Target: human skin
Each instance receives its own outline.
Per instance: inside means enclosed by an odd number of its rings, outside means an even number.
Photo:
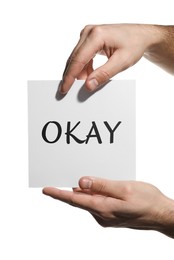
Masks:
[[[73,206],[86,210],[91,213],[97,222],[104,227],[123,227],[135,229],[150,230],[155,230],[161,232],[170,237],[174,238],[174,201],[163,194],[154,186],[147,183],[135,181],[115,181],[92,177],[82,177],[79,182],[79,188],[75,188],[71,191],[63,190],[51,187],[44,188],[43,193]]]
[[[142,56],[174,75],[174,26],[147,25],[133,24],[121,24],[119,25],[89,25],[84,28],[81,33],[80,39],[70,56],[67,62],[62,81],[60,91],[63,95],[67,93],[76,79],[84,79],[86,87],[89,91],[93,91],[112,77],[118,73],[132,66],[140,60]],[[131,181],[116,181],[108,180],[92,177],[84,177],[79,180],[79,187],[69,191],[59,189],[51,187],[44,188],[43,193],[47,195],[76,207],[89,211],[98,223],[104,227],[122,227],[146,230],[156,230],[174,239],[174,200],[167,197],[154,186],[145,182]],[[92,66],[93,60],[96,54],[103,54],[108,57],[108,61],[102,66],[94,71]]]
[[[79,41],[75,47],[67,61],[60,89],[61,94],[66,94],[69,90],[76,78],[77,79],[84,79],[86,87],[89,91],[93,91],[98,87],[120,72],[136,64],[143,56],[164,69],[174,75],[174,26],[151,25],[141,24],[111,24],[109,25],[87,25],[81,32]],[[93,60],[96,54],[102,54],[107,56],[108,60],[105,64],[93,71]]]

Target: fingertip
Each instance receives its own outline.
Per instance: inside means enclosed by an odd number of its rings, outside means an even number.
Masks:
[[[47,195],[47,188],[45,186],[42,190],[42,193],[45,195]]]
[[[86,176],[88,177],[82,177],[79,181],[79,185],[82,190],[90,190],[88,191],[100,194],[108,194],[110,189],[112,186],[109,180],[104,179],[102,178],[94,177],[90,177]]]
[[[93,91],[97,89],[99,85],[98,81],[94,78],[92,79],[91,79],[87,81],[86,82],[86,86],[87,90],[92,92]]]
[[[45,195],[49,195],[49,196],[53,193],[57,192],[58,189],[54,187],[45,187],[42,189],[42,193]]]
[[[89,177],[82,177],[79,181],[79,187],[82,189],[90,189],[92,186],[93,182],[93,178]]]
[[[67,94],[68,91],[65,84],[63,80],[60,82],[59,89],[60,94],[64,95]]]

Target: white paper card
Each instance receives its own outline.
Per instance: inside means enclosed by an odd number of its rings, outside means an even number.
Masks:
[[[131,180],[135,179],[136,166],[135,159],[135,81],[121,80],[111,81],[94,93],[87,92],[84,87],[84,81],[76,80],[67,95],[61,96],[58,91],[59,81],[29,81],[28,86],[29,126],[29,187],[55,186],[62,187],[77,187],[79,178],[83,176],[96,176],[109,179],[118,180]]]

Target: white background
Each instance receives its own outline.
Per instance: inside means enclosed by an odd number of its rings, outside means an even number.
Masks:
[[[0,1],[0,86],[1,90],[0,101],[0,142],[1,156],[0,171],[1,177],[0,200],[0,238],[1,242],[0,259],[85,259],[173,259],[173,240],[161,234],[151,231],[138,231],[123,229],[104,229],[97,224],[89,214],[42,195],[41,189],[28,189],[27,102],[27,80],[47,80],[60,79],[63,71],[66,60],[79,37],[80,32],[86,24],[115,23],[146,23],[173,24],[173,0],[157,1],[119,1],[114,0],[100,1],[71,1],[35,0],[25,1],[10,1]],[[143,59],[132,68],[116,76],[117,79],[137,79],[137,179],[153,183],[167,195],[174,198],[173,179],[174,167],[173,163],[174,145],[174,119],[173,115],[174,107],[174,84],[173,77],[150,63]],[[90,174],[95,176],[95,172]]]

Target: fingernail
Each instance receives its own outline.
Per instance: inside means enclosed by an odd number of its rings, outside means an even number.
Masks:
[[[81,188],[86,189],[90,189],[92,185],[92,180],[88,179],[82,179],[81,184]]]
[[[95,90],[98,86],[99,85],[97,80],[95,79],[91,79],[88,84],[88,87],[90,91],[91,91]]]

